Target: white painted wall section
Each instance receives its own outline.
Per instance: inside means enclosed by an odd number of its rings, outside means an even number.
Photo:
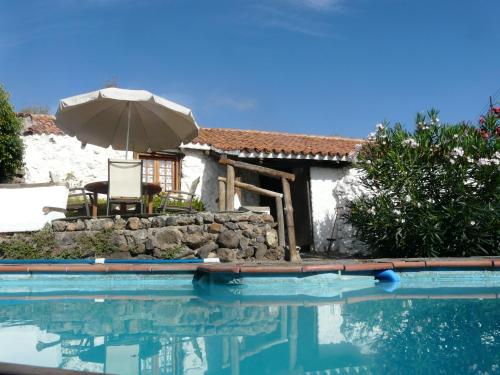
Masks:
[[[181,183],[181,190],[188,191],[192,183],[197,177],[202,177],[195,194],[202,200],[207,210],[214,211],[218,211],[218,176],[226,177],[226,167],[218,163],[216,158],[208,155],[202,150],[195,150],[183,148],[185,156],[182,160],[181,172],[182,170]],[[259,196],[246,191],[242,191],[241,200],[236,194],[234,200],[236,210],[242,205],[254,206],[259,204]],[[243,171],[236,171],[243,182],[258,185],[258,175],[254,173],[250,173]]]
[[[343,177],[345,171],[341,168],[310,167],[310,182],[313,223],[313,237],[315,250],[319,252],[327,252],[329,244],[327,239],[332,237],[336,214],[337,201],[333,193],[335,182]]]
[[[47,182],[51,181],[51,174],[55,181],[61,181],[66,179],[70,176],[74,176],[73,182],[77,185],[83,185],[92,181],[107,180],[107,164],[109,158],[125,159],[125,151],[118,151],[111,148],[106,149],[89,144],[82,148],[81,142],[74,137],[63,135],[41,134],[39,135],[31,135],[22,137],[25,149],[24,154],[24,161],[26,174],[25,179],[27,183],[34,183]]]
[[[317,306],[317,317],[318,321],[317,328],[318,345],[324,345],[337,344],[346,341],[342,331],[343,318],[342,313],[342,305],[338,304],[334,304],[330,305],[323,305]]]
[[[200,150],[190,150],[184,149],[185,156],[182,160],[181,173],[181,190],[188,191],[192,183],[197,177],[202,177],[196,191],[196,195],[202,200],[205,205],[205,208],[210,211],[218,211],[218,205],[217,201],[218,195],[218,176],[225,176],[225,168],[212,158]]]

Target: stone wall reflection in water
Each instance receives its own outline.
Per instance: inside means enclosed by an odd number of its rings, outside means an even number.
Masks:
[[[42,296],[22,296],[2,300],[0,307],[0,361],[14,361],[38,365],[123,374],[307,374],[329,370],[333,373],[466,373],[494,373],[500,371],[500,308],[498,288],[482,289],[482,298],[476,294],[458,295],[444,299],[434,292],[406,297],[403,290],[396,296],[376,287],[359,294],[331,299],[303,299],[296,297],[278,302],[274,299],[238,297],[220,298],[193,294],[169,295],[141,293],[130,296],[103,293],[98,296],[78,295],[70,297]]]

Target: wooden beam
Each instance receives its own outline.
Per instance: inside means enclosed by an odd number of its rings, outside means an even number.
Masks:
[[[279,193],[269,190],[258,187],[254,185],[249,184],[238,181],[234,182],[235,187],[262,195],[281,199],[283,196],[283,194]],[[218,177],[219,185],[222,181],[222,183],[227,183],[227,179],[223,177]]]
[[[231,166],[247,170],[272,177],[280,179],[280,178],[284,178],[290,181],[295,181],[295,175],[290,173],[285,172],[273,169],[252,164],[235,160],[229,159],[225,157],[221,157],[219,160],[220,164]]]
[[[294,223],[293,213],[293,209],[291,197],[290,185],[288,180],[283,177],[282,182],[284,196],[285,208],[284,208],[286,220],[287,233],[288,237],[289,255],[289,260],[292,262],[298,262],[301,260],[296,248],[296,243]]]
[[[226,187],[225,189],[226,184],[225,181],[221,181],[219,178],[219,201],[218,203],[219,207],[219,211],[221,211],[221,212],[226,210]]]
[[[276,208],[277,217],[278,229],[278,239],[279,245],[284,247],[286,243],[285,238],[285,232],[284,217],[282,200],[279,196],[275,198]]]
[[[227,167],[227,174],[226,195],[226,210],[229,211],[234,211],[234,206],[235,184],[235,171],[233,166],[228,164]]]

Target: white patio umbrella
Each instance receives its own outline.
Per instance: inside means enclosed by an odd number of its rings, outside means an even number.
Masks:
[[[198,135],[198,127],[191,110],[183,106],[143,90],[133,90],[114,88],[104,89],[71,97],[61,100],[56,115],[56,125],[70,136],[75,136],[82,142],[126,151],[127,159],[129,150],[140,152],[154,152],[177,147],[183,142],[188,142]]]

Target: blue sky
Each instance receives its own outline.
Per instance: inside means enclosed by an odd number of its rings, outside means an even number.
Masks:
[[[192,108],[199,124],[203,126],[269,130],[356,137],[365,137],[377,123],[385,119],[411,125],[416,112],[435,106],[441,110],[440,120],[447,122],[477,119],[488,98],[500,88],[500,32],[498,26],[498,0],[95,0],[0,0],[0,81],[8,90],[17,109],[30,105],[46,105],[54,111],[59,99],[100,88],[108,81],[116,80],[120,87],[146,89]]]

